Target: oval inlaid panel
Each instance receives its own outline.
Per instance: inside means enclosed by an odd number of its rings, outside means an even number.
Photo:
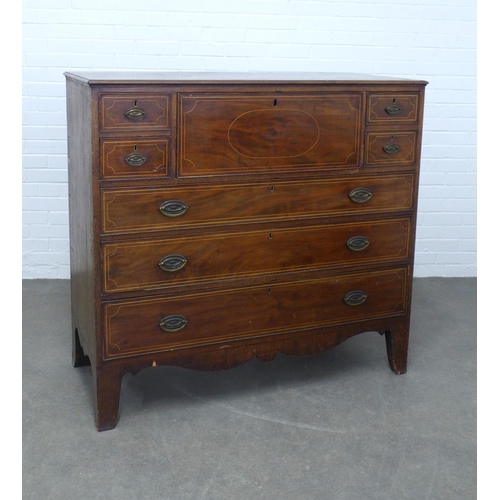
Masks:
[[[311,150],[319,140],[319,127],[317,122],[311,114],[300,110],[274,109],[264,109],[246,112],[233,121],[228,130],[228,139],[231,146],[238,154],[251,158],[283,158],[300,156]]]

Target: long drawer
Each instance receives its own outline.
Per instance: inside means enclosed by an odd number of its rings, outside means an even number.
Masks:
[[[116,292],[160,288],[168,286],[269,273],[306,270],[329,267],[407,259],[409,250],[410,218],[345,224],[310,226],[303,228],[273,229],[233,233],[223,233],[153,240],[112,243],[103,246],[104,292]]]
[[[137,300],[104,304],[105,356],[109,358],[159,351],[260,336],[265,336],[301,330],[311,330],[345,322],[356,321],[404,314],[407,308],[406,299],[408,268],[400,268],[353,275],[287,283],[271,286],[259,286],[206,293],[179,295],[167,298]]]
[[[119,188],[101,189],[102,217],[102,234],[130,233],[145,231],[159,231],[174,228],[182,228],[242,222],[264,221],[277,218],[290,219],[300,217],[353,214],[371,212],[398,211],[411,209],[413,205],[413,193],[414,177],[412,173],[386,176],[364,176],[348,179],[333,179],[281,182],[180,187],[176,188]]]

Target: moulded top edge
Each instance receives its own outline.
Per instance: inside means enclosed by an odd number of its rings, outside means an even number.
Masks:
[[[239,83],[262,84],[343,84],[380,84],[427,85],[428,81],[379,75],[373,75],[349,73],[309,72],[207,72],[173,71],[162,71],[158,72],[142,71],[85,71],[81,72],[64,72],[66,78],[89,84],[115,84],[119,83],[138,84],[153,84],[164,83],[187,84],[234,84]]]

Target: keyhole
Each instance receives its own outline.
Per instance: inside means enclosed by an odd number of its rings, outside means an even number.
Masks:
[[[392,143],[394,140],[394,135],[392,135],[390,140],[391,140]]]
[[[136,151],[138,150],[138,147],[136,143],[133,148],[135,152]]]
[[[138,103],[138,102],[136,99],[134,102],[134,107],[137,107]]]
[[[273,192],[275,191],[275,189],[274,185],[271,185],[270,187],[270,191]]]
[[[274,106],[277,106],[277,99],[274,99]]]
[[[267,292],[269,295],[271,292],[271,287],[268,287]]]
[[[269,238],[271,241],[272,237],[272,233],[269,233]]]
[[[396,101],[396,98],[393,98],[393,105]]]

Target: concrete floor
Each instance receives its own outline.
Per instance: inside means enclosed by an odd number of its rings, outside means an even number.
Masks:
[[[362,334],[321,355],[301,358],[279,356],[269,364],[254,360],[228,372],[204,373],[173,367],[159,367],[123,377],[119,425],[114,430],[98,433],[94,427],[90,367],[72,368],[71,361],[69,280],[27,280],[23,282],[23,500],[146,500],[150,499],[203,500],[469,500],[476,497],[476,279],[422,278],[415,280],[408,374],[397,376],[388,369],[384,338],[375,333]]]

